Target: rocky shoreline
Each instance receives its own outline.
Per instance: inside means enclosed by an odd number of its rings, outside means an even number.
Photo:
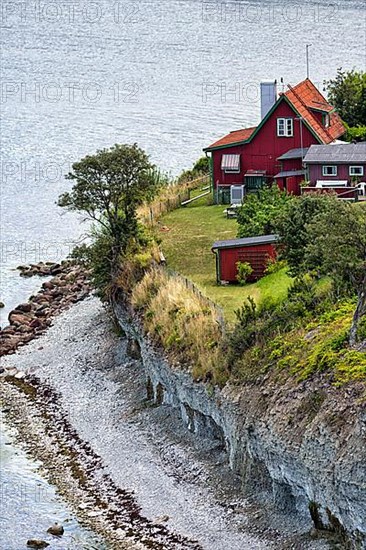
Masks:
[[[123,419],[123,425],[129,446],[140,437],[140,424],[148,426],[148,432],[154,431],[152,418],[164,415],[162,453],[171,452],[172,445],[167,442],[167,432],[176,418],[175,430],[183,441],[189,440],[191,431],[197,442],[206,441],[221,453],[225,451],[236,476],[250,482],[254,492],[268,491],[268,501],[272,499],[283,505],[286,516],[293,513],[301,501],[307,500],[301,511],[302,518],[308,502],[317,502],[316,513],[321,514],[320,497],[312,500],[302,492],[302,472],[294,471],[301,466],[278,432],[269,435],[263,432],[266,411],[259,426],[254,419],[255,410],[245,411],[253,399],[243,395],[242,406],[237,410],[235,396],[223,393],[209,396],[202,384],[194,384],[189,375],[172,368],[157,351],[152,349],[139,329],[139,323],[118,306],[114,309],[122,328],[130,337],[130,342],[111,336],[112,327],[100,319],[100,309],[91,298],[78,305],[91,291],[87,273],[78,265],[66,262],[40,269],[53,279],[44,283],[40,292],[9,314],[10,325],[1,332],[1,343],[6,343],[3,376],[5,398],[10,405],[9,420],[19,426],[22,440],[27,442],[32,454],[43,461],[48,468],[51,480],[76,507],[84,500],[87,504],[79,513],[89,525],[111,542],[113,548],[121,548],[132,543],[133,547],[170,548],[207,548],[193,538],[175,534],[183,531],[179,511],[172,506],[177,522],[173,531],[165,529],[162,521],[152,521],[138,506],[132,493],[123,489],[127,477],[118,483],[120,463],[126,444],[122,444],[109,467],[115,476],[104,476],[110,453],[103,454],[104,440],[97,441],[97,453],[75,427],[75,414],[92,415],[92,422],[79,419],[80,425],[91,426],[92,432],[87,431],[93,442],[103,417],[94,418],[96,404],[88,399],[82,407],[79,401],[98,380],[92,399],[100,395],[100,415],[117,397],[106,385],[104,398],[100,387],[110,375],[118,376],[118,386],[112,391],[125,391],[125,397],[135,391],[136,384],[142,386],[138,398],[124,410],[125,405],[120,402],[110,418],[105,419],[101,437],[113,430],[114,414]],[[306,525],[301,526],[294,537],[272,540],[276,548],[325,548],[325,541],[311,539],[306,533],[311,527],[311,518],[308,509]],[[129,461],[136,463],[138,478],[133,467],[129,472],[136,486],[140,484],[141,466],[147,461],[144,455],[138,455],[145,443],[134,451],[130,448],[122,470],[130,468]],[[143,357],[135,366],[112,367],[116,360],[114,348],[124,344],[131,355]],[[15,349],[40,335],[51,327],[41,346],[35,341],[14,356]],[[183,483],[189,467],[184,459],[177,473],[178,484]],[[278,418],[286,418],[286,410],[277,407],[276,411],[269,409],[272,424]],[[152,493],[159,492],[155,479],[162,473],[158,470],[151,473],[149,468],[144,483],[151,477],[153,481]],[[224,535],[216,532],[216,543],[210,546],[221,550],[229,532]],[[250,543],[252,548],[262,548],[272,543],[253,539]],[[64,411],[73,396],[76,401],[70,411],[71,417]],[[78,378],[80,395],[76,399],[73,395]],[[237,548],[239,534],[234,534],[232,549]],[[319,530],[315,537],[322,531],[323,516],[319,516]],[[30,326],[34,320],[42,320],[42,326]],[[166,502],[158,515],[165,518]],[[268,533],[264,519],[261,536]],[[52,324],[52,318],[62,312],[61,316]],[[278,437],[282,442],[282,450],[278,449]],[[299,494],[292,494],[295,483]],[[98,371],[102,362],[106,372]],[[188,525],[197,521],[187,517]],[[246,525],[245,532],[249,541],[250,535]],[[245,510],[243,522],[248,522]],[[116,446],[113,439],[110,451]],[[189,506],[195,510],[194,500]],[[118,439],[123,433],[115,432]]]
[[[64,261],[59,264],[41,262],[27,266],[19,266],[20,275],[24,277],[40,276],[53,278],[44,282],[39,292],[29,298],[28,302],[20,304],[8,314],[9,325],[0,329],[0,356],[14,354],[18,347],[26,344],[35,338],[39,337],[51,324],[53,318],[71,305],[86,298],[92,290],[89,279],[90,273],[84,268],[72,261]]]
[[[83,524],[104,537],[112,550],[136,550],[146,548],[161,550],[165,548],[200,550],[200,544],[172,532],[164,525],[165,517],[152,522],[141,514],[141,510],[132,492],[118,487],[104,470],[101,457],[94,451],[89,443],[82,440],[76,430],[70,423],[60,403],[60,397],[52,386],[48,386],[35,376],[23,373],[20,379],[10,374],[10,369],[5,378],[7,385],[5,392],[7,405],[6,416],[12,425],[16,426],[21,440],[31,455],[44,464],[44,471],[51,483],[57,486],[60,492],[74,508]],[[32,418],[32,426],[27,421],[28,417]]]
[[[280,532],[270,534],[270,528],[253,534],[249,504],[236,499],[234,490],[216,500],[207,488],[215,475],[215,487],[221,483],[226,470],[221,467],[221,451],[209,442],[189,436],[172,410],[152,407],[144,398],[145,378],[140,362],[127,357],[127,338],[117,336],[102,304],[93,296],[61,313],[42,339],[42,347],[36,340],[2,360],[5,371],[0,377],[0,388],[9,423],[15,426],[29,453],[43,463],[42,471],[72,506],[79,519],[102,536],[114,548],[197,549],[223,550],[229,546],[233,550],[275,548],[300,548],[300,546],[282,546],[283,538]],[[189,447],[193,442],[199,446],[199,457]],[[72,327],[72,333],[63,330],[64,326]]]

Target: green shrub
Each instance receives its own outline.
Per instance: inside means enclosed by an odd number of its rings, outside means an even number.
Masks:
[[[105,299],[108,293],[108,287],[112,278],[113,262],[114,260],[113,239],[106,231],[102,230],[97,231],[93,229],[93,241],[88,245],[84,244],[73,249],[71,256],[91,270],[91,280],[100,298]]]
[[[238,261],[236,264],[237,273],[236,278],[239,283],[239,284],[244,285],[247,281],[250,276],[253,272],[253,268],[251,266],[248,262],[242,262]]]
[[[280,214],[285,208],[288,203],[293,200],[292,196],[280,190],[276,185],[270,188],[268,187],[259,190],[257,194],[249,194],[246,198],[245,202],[239,210],[237,220],[239,225],[238,234],[239,238],[256,236],[266,234],[275,233],[276,221]]]
[[[205,155],[195,162],[192,168],[193,169],[185,170],[179,175],[178,182],[193,180],[198,178],[209,174],[209,160]]]
[[[333,307],[334,301],[332,289],[325,285],[321,285],[316,278],[309,274],[295,279],[289,290],[287,299],[279,303],[270,299],[262,301],[259,307],[250,297],[240,309],[236,311],[237,323],[227,339],[226,345],[228,362],[228,366],[232,369],[237,361],[240,361],[244,353],[251,348],[251,353],[256,345],[264,350],[267,342],[276,339],[279,335],[288,333],[292,330],[306,325],[310,319]]]

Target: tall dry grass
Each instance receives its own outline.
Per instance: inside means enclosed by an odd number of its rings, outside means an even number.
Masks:
[[[154,265],[158,265],[161,261],[161,252],[158,244],[153,240],[145,249],[138,252],[132,252],[125,257],[124,257],[119,266],[118,273],[115,277],[112,284],[112,292],[118,289],[123,291],[126,296],[130,296],[132,291],[135,287],[143,278],[146,271],[150,269]]]
[[[222,370],[220,358],[220,346],[222,339],[222,333],[216,310],[204,298],[195,292],[176,277],[172,277],[162,269],[153,268],[146,273],[143,278],[134,288],[131,299],[133,307],[141,313],[145,329],[152,339],[164,348],[171,358],[189,368],[194,378],[206,380],[212,379],[214,383],[223,384],[226,380],[226,375]]]

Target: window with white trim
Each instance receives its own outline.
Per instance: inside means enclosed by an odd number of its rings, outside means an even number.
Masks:
[[[293,135],[293,118],[278,118],[277,121],[277,136],[280,137],[292,137]]]
[[[326,165],[322,167],[322,175],[325,176],[337,176],[337,166],[335,165]]]
[[[352,176],[363,176],[364,174],[364,167],[362,166],[350,166],[349,169],[349,175]]]

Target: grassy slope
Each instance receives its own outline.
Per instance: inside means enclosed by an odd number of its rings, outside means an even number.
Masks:
[[[235,317],[234,310],[241,306],[246,297],[251,296],[257,301],[270,296],[279,299],[285,297],[290,280],[283,270],[277,273],[266,277],[256,283],[243,286],[236,285],[220,286],[216,284],[215,257],[211,250],[211,246],[215,240],[229,239],[236,237],[237,229],[237,222],[233,219],[227,219],[223,212],[224,206],[205,206],[205,197],[191,205],[174,211],[164,216],[161,221],[163,226],[158,236],[162,239],[162,247],[169,266],[194,281],[208,297],[223,307],[228,320],[232,321]]]
[[[230,376],[239,381],[254,380],[265,372],[271,371],[276,382],[280,383],[289,377],[299,381],[309,378],[316,373],[323,373],[331,384],[338,386],[352,382],[366,381],[366,361],[365,352],[349,349],[347,345],[347,339],[355,303],[346,303],[318,318],[309,321],[307,325],[271,339],[262,345],[249,348],[235,364]],[[238,285],[220,286],[216,285],[215,257],[211,250],[214,240],[234,238],[238,230],[236,220],[226,219],[223,206],[207,206],[205,196],[186,208],[182,208],[165,215],[161,222],[159,235],[162,240],[162,246],[170,267],[185,275],[196,283],[206,295],[224,308],[226,318],[230,321],[235,320],[234,310],[241,306],[247,296],[252,296],[257,302],[269,297],[280,300],[285,297],[291,281],[284,271],[265,277],[256,283],[242,287]],[[195,375],[204,379],[206,371],[212,371],[215,383],[224,384],[228,374],[220,363],[209,366],[209,362],[205,361],[205,367]],[[359,206],[366,209],[366,202]]]
[[[305,326],[267,340],[260,345],[250,347],[236,363],[234,375],[240,381],[255,381],[259,374],[263,374],[271,370],[277,382],[286,381],[290,376],[299,382],[309,378],[316,373],[321,373],[327,376],[323,379],[338,387],[351,382],[366,381],[366,352],[348,348],[347,342],[355,304],[351,302],[345,302],[336,309],[327,312],[311,321]]]

